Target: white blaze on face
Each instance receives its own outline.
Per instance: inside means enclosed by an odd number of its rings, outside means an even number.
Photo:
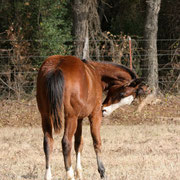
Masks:
[[[135,98],[131,95],[126,97],[121,99],[120,102],[119,102],[115,104],[111,104],[110,106],[104,107],[103,108],[103,116],[105,117],[110,115],[113,111],[122,106],[126,105],[130,105],[134,99]]]

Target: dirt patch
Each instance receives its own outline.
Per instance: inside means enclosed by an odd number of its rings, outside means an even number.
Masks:
[[[41,124],[40,114],[39,114],[36,102],[36,99],[35,99],[28,101],[22,100],[18,101],[14,100],[4,100],[0,102],[1,111],[0,112],[0,127],[6,127],[4,126],[13,127],[30,127],[28,126],[35,127],[40,126]]]
[[[147,105],[143,108],[141,112],[137,112],[138,104],[139,106],[139,102],[137,99],[132,105],[123,107],[118,109],[108,117],[103,119],[103,124],[118,125],[125,125],[148,124],[162,124],[167,123],[180,124],[180,96],[168,96],[166,97],[157,98],[158,100],[153,103]],[[0,127],[10,126],[11,127],[39,127],[41,124],[41,120],[40,115],[37,109],[36,100],[34,99],[30,101],[14,101],[6,100],[0,102],[1,111],[0,112]],[[85,124],[89,122],[86,119]]]

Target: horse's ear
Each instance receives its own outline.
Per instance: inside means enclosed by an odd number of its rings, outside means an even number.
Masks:
[[[131,82],[129,86],[132,87],[134,87],[142,83],[143,82],[143,78],[138,78],[136,79],[135,79]]]

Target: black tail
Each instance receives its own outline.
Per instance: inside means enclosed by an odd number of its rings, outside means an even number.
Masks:
[[[58,132],[61,130],[62,126],[62,120],[60,117],[61,110],[62,106],[63,99],[64,85],[64,77],[62,71],[59,69],[58,69],[54,71],[50,71],[46,76],[46,80],[47,94],[49,102],[50,113],[52,118],[52,122],[54,127],[54,131],[57,132]]]

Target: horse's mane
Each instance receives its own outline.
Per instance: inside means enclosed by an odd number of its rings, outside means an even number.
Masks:
[[[127,67],[123,65],[117,64],[113,62],[105,61],[104,61],[100,63],[106,64],[110,64],[119,68],[123,69],[131,75],[132,79],[136,79],[137,77],[136,73]]]
[[[107,61],[98,61],[98,63],[105,64],[109,64],[119,68],[123,69],[131,75],[132,79],[136,79],[137,77],[136,73],[127,67],[123,65],[118,64],[113,62]],[[86,64],[90,63],[88,62],[93,62],[92,60],[90,60],[82,59],[82,63],[83,62]],[[94,63],[95,62],[96,62],[95,60]]]

